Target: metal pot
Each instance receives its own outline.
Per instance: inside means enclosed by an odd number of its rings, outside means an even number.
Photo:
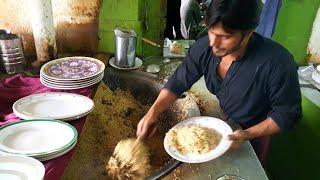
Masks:
[[[7,74],[12,74],[19,73],[23,71],[23,66],[22,62],[17,62],[13,63],[3,63],[4,69],[5,69]]]
[[[4,57],[2,57],[2,61],[5,63],[14,63],[23,62],[24,61],[23,57],[19,56],[21,57],[10,58]]]
[[[16,52],[14,53],[2,53],[1,55],[3,59],[5,58],[9,59],[14,58],[18,58],[22,57],[22,56],[21,52]]]
[[[10,49],[21,48],[21,39],[18,35],[14,34],[0,34],[0,48],[5,51],[6,49]]]

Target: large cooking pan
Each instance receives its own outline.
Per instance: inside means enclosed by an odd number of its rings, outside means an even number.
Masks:
[[[146,104],[152,104],[156,99],[160,91],[163,86],[164,85],[157,80],[154,75],[147,73],[139,71],[128,71],[130,72],[118,71],[110,68],[106,68],[104,82],[111,90],[115,90],[119,88],[123,90],[129,90],[133,94],[136,99]],[[169,122],[159,121],[158,129],[161,133],[165,133],[173,126],[179,122],[186,119],[197,116],[200,116],[200,112],[198,107],[196,103],[188,94],[185,94],[175,103],[177,108],[173,111],[169,110],[165,113],[170,117],[165,119],[170,121]],[[168,173],[180,164],[180,162],[176,160],[172,159],[165,163],[162,167],[156,171],[149,177],[146,179],[158,179]],[[181,114],[184,116],[181,119]]]

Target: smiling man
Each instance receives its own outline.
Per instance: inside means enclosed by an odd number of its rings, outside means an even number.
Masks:
[[[146,137],[152,135],[155,130],[155,126],[158,116],[162,112],[184,92],[188,90],[201,76],[204,76],[207,88],[212,93],[216,95],[219,100],[220,106],[228,117],[242,126],[243,130],[236,130],[229,137],[233,142],[233,148],[238,148],[245,140],[250,140],[260,160],[264,160],[264,148],[269,142],[265,140],[271,135],[281,131],[291,129],[295,123],[299,121],[301,117],[301,97],[297,74],[297,67],[291,54],[283,47],[277,43],[254,32],[254,30],[258,24],[261,8],[261,0],[212,0],[208,10],[207,17],[208,35],[200,39],[190,48],[186,57],[183,62],[178,68],[161,91],[157,99],[148,112],[141,120],[138,125],[137,131],[137,135]]]

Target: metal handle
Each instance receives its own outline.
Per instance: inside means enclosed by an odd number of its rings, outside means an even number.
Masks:
[[[143,38],[141,37],[142,40],[147,43],[154,46],[161,48],[161,46],[154,42],[146,38]]]
[[[320,89],[319,89],[315,86],[312,84],[300,84],[300,87],[309,88],[319,91],[320,91]]]
[[[175,159],[172,159],[170,160],[163,166],[153,174],[150,176],[145,179],[147,180],[154,180],[159,179],[163,176],[166,175],[178,166],[181,162]]]

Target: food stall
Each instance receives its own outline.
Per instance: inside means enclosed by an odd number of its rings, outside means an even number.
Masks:
[[[166,1],[162,0],[146,1],[142,0],[120,1],[51,0],[43,4],[39,1],[34,5],[30,1],[18,2],[0,1],[0,7],[11,10],[0,12],[0,24],[1,34],[11,34],[9,38],[0,38],[1,55],[0,94],[0,133],[4,132],[8,140],[0,138],[1,156],[18,155],[27,155],[38,160],[34,165],[43,169],[37,173],[45,179],[110,179],[106,167],[116,145],[120,140],[134,137],[138,122],[148,110],[157,97],[161,89],[182,61],[195,40],[176,40],[165,38],[164,33],[166,21]],[[275,30],[274,39],[289,49],[300,66],[298,70],[302,96],[302,103],[304,116],[300,125],[293,133],[286,133],[272,137],[269,160],[266,166],[262,166],[248,140],[236,151],[227,150],[219,156],[207,162],[195,163],[185,163],[172,158],[165,150],[164,139],[167,132],[178,123],[189,118],[200,116],[214,117],[226,121],[233,131],[240,128],[239,124],[228,120],[220,107],[217,97],[208,91],[203,77],[186,92],[162,115],[158,127],[158,131],[151,140],[145,140],[150,150],[151,171],[146,179],[284,179],[311,175],[318,161],[317,150],[318,146],[304,139],[311,139],[317,136],[319,109],[319,83],[312,77],[317,68],[318,59],[317,30],[315,31],[306,55],[307,42],[310,32],[303,30],[300,26],[318,29],[319,18],[314,18],[320,2],[294,2],[284,1],[280,14],[279,25]],[[67,106],[56,104],[42,107],[41,112],[49,112],[58,120],[74,134],[63,148],[42,154],[13,151],[2,147],[10,144],[10,137],[3,130],[13,125],[27,123],[29,119],[52,119],[52,117],[41,117],[23,110],[32,102],[37,103],[43,100],[37,96],[42,93],[49,97],[56,92],[59,96],[59,103]],[[131,59],[132,67],[119,66],[120,58],[117,54],[117,36],[115,29],[125,29],[133,31],[136,43],[132,51],[137,54]],[[55,108],[65,109],[69,112],[82,107],[89,102],[93,102],[94,106],[71,115],[61,110],[56,114]],[[303,164],[302,168],[297,166],[292,157],[304,150],[306,146],[311,147],[310,156],[306,153],[296,159]],[[302,7],[300,3],[309,4],[304,17],[297,15],[296,10]],[[59,137],[59,133],[50,135],[46,141],[53,141]],[[70,78],[64,69],[69,69],[75,76]],[[15,102],[27,105],[19,109],[15,106]],[[301,60],[310,58],[313,64],[307,64]],[[65,93],[74,93],[72,98],[62,95]],[[302,25],[298,26],[295,19],[290,16],[295,16]],[[66,68],[64,63],[74,60]],[[80,67],[82,57],[86,63]],[[54,116],[63,112],[64,116]],[[32,160],[26,159],[30,166]],[[18,11],[11,11],[13,6]],[[62,71],[59,78],[57,71]],[[28,100],[20,102],[24,97]],[[6,161],[0,158],[0,163]],[[97,71],[91,69],[99,67]],[[90,69],[84,73],[78,73]]]

